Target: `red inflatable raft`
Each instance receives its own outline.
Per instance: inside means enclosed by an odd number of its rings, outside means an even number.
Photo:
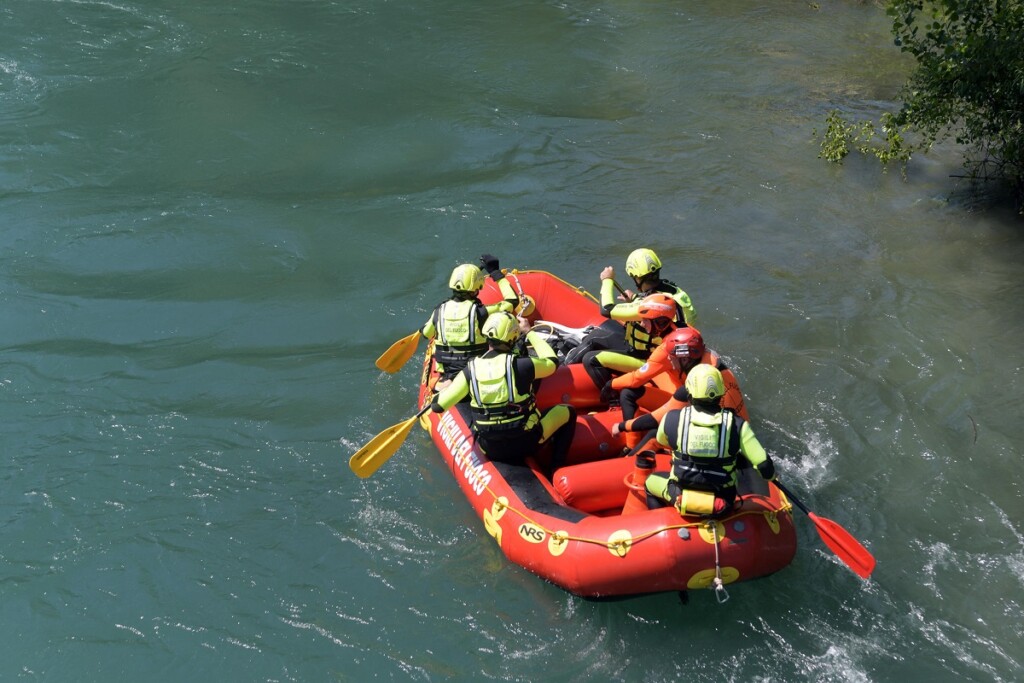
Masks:
[[[762,480],[753,468],[739,470],[739,507],[729,516],[713,521],[699,517],[682,516],[672,507],[647,510],[641,481],[644,471],[637,468],[634,457],[622,457],[624,443],[611,435],[611,425],[621,420],[621,411],[600,404],[599,393],[580,364],[559,367],[555,375],[541,380],[537,395],[540,408],[567,401],[578,408],[577,429],[567,463],[548,481],[542,464],[528,459],[529,467],[492,462],[475,445],[467,404],[460,404],[439,415],[428,411],[421,419],[470,504],[482,520],[484,528],[510,560],[567,591],[585,597],[602,598],[715,587],[720,601],[727,597],[724,585],[768,575],[790,564],[797,544],[790,502],[776,486]],[[535,306],[529,317],[539,331],[545,327],[578,330],[607,323],[594,296],[543,271],[512,271],[506,276],[521,295],[527,295]],[[428,405],[437,378],[429,346],[421,379],[420,406]],[[500,300],[501,294],[489,278],[479,298],[489,304]],[[668,470],[670,453],[658,452],[656,470]],[[543,448],[536,458],[546,460],[549,451]]]

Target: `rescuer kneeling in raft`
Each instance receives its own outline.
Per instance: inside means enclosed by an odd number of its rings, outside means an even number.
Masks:
[[[647,439],[646,432],[654,430],[668,411],[682,407],[690,402],[685,387],[686,374],[700,362],[720,369],[726,391],[720,404],[749,422],[749,415],[735,375],[717,353],[706,347],[701,333],[694,327],[683,327],[671,332],[651,355],[647,362],[638,369],[608,381],[602,391],[602,398],[607,401],[617,396],[623,412],[622,428],[614,424],[612,431],[613,436],[625,431],[625,446],[631,451]],[[648,405],[657,405],[650,413],[636,418],[641,398],[646,398]],[[651,386],[650,382],[661,382],[656,386]],[[670,395],[668,387],[675,387]]]
[[[437,306],[421,330],[422,337],[435,340],[434,352],[441,383],[451,379],[465,367],[469,359],[487,351],[487,342],[482,332],[482,327],[490,314],[500,311],[511,311],[519,302],[513,290],[504,279],[496,258],[488,254],[483,257],[488,259],[485,265],[491,268],[491,277],[499,283],[499,288],[505,299],[498,303],[485,306],[477,297],[484,284],[484,275],[480,268],[472,264],[461,264],[452,271],[449,282],[452,293],[451,297]]]
[[[482,355],[471,359],[449,386],[436,395],[431,405],[433,412],[443,412],[468,395],[470,411],[473,417],[472,429],[482,450],[493,461],[522,464],[550,439],[553,443],[549,473],[564,465],[576,427],[576,411],[570,404],[559,404],[542,413],[536,407],[534,381],[552,375],[557,367],[557,355],[539,333],[529,331],[529,322],[499,311],[489,317],[483,327],[483,334],[488,339],[489,350]],[[512,348],[519,336],[526,330],[526,342],[538,353],[536,357],[515,353]]]
[[[654,472],[645,480],[649,504],[659,500],[671,504],[682,514],[718,515],[730,512],[736,499],[736,470],[740,454],[754,466],[765,480],[774,480],[775,467],[747,421],[730,410],[721,408],[721,400],[726,391],[721,372],[711,365],[701,363],[695,366],[687,375],[684,388],[689,392],[690,405],[668,412],[658,426],[657,441],[672,450],[671,472]]]

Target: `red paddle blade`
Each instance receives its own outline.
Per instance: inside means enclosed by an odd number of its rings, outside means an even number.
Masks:
[[[876,561],[869,551],[861,544],[839,524],[829,519],[820,517],[812,512],[808,512],[808,516],[815,525],[823,542],[853,571],[862,578],[868,578],[875,567]]]

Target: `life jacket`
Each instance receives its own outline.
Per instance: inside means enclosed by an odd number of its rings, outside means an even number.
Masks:
[[[683,488],[689,487],[717,491],[735,486],[735,469],[740,448],[740,436],[735,424],[735,414],[730,410],[723,410],[713,415],[694,410],[691,405],[681,409],[677,427],[670,479],[675,481]]]
[[[482,354],[487,350],[487,342],[481,331],[481,324],[477,316],[479,302],[475,298],[462,301],[452,300],[446,301],[439,306],[435,314],[436,337],[434,355],[437,362],[447,369],[464,367],[469,358]]]
[[[488,435],[527,428],[535,411],[535,396],[531,393],[520,393],[516,387],[514,367],[516,356],[511,353],[502,353],[489,358],[479,357],[471,359],[468,364],[470,391],[470,408],[474,417],[473,426],[478,434]]]
[[[641,320],[637,321],[628,321],[625,325],[625,340],[630,349],[630,354],[635,356],[646,357],[662,342],[662,336],[653,334],[652,327],[653,321],[647,320]]]

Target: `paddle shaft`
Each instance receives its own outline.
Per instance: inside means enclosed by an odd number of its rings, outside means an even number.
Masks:
[[[794,504],[806,514],[810,515],[811,513],[805,505],[784,485],[779,481],[775,479],[774,483]]]

